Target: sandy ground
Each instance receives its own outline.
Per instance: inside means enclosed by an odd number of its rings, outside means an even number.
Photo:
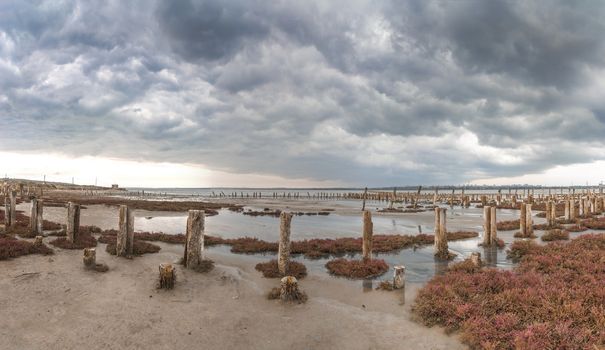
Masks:
[[[445,335],[441,329],[424,327],[410,320],[409,312],[417,287],[407,286],[405,292],[363,291],[348,280],[311,275],[301,281],[301,286],[309,295],[309,301],[302,305],[287,305],[265,299],[266,292],[278,284],[277,280],[265,279],[240,257],[216,251],[206,253],[218,264],[214,270],[206,274],[185,271],[179,267],[177,285],[173,291],[156,290],[158,264],[165,262],[174,262],[181,256],[182,246],[159,243],[162,247],[162,252],[129,260],[106,255],[103,243],[97,249],[97,261],[107,263],[111,270],[105,274],[87,271],[82,268],[81,251],[57,250],[54,256],[27,256],[0,262],[0,349],[171,349],[184,348],[223,349],[464,349],[456,337]]]

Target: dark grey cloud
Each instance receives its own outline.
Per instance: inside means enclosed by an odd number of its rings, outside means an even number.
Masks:
[[[433,1],[273,1],[247,0],[109,1],[97,3],[74,1],[3,1],[0,5],[0,150],[50,150],[76,155],[96,155],[141,160],[201,163],[213,169],[378,185],[428,183],[460,183],[483,177],[520,175],[577,162],[589,162],[604,159],[596,150],[603,146],[605,104],[601,96],[605,83],[605,6],[599,2]]]

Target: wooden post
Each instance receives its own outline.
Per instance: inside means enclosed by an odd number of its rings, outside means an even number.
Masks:
[[[162,289],[172,289],[176,280],[176,275],[174,267],[170,264],[166,263],[159,264],[159,287]]]
[[[496,207],[491,207],[490,210],[491,210],[490,215],[490,233],[489,237],[490,237],[489,245],[495,245],[497,241],[497,228]]]
[[[362,240],[363,238],[362,247],[362,252],[363,260],[372,260],[372,250],[373,230],[373,226],[371,213],[368,209],[363,212],[363,233]]]
[[[447,238],[446,225],[446,208],[435,208],[435,212],[436,216],[435,221],[436,222],[434,244],[435,256],[442,259],[449,259],[449,254]]]
[[[363,195],[362,207],[362,211],[366,210],[365,209],[366,200],[367,192],[367,187],[365,187]]]
[[[16,225],[16,191],[11,191],[10,194],[10,213],[5,213],[5,215],[10,215],[10,226],[12,226]]]
[[[35,198],[31,200],[30,221],[29,225],[30,233],[30,234],[35,236],[36,235],[40,234],[43,232],[38,232],[38,200]]]
[[[278,271],[282,276],[286,276],[288,269],[290,253],[290,238],[292,214],[291,213],[281,212],[280,217],[280,237],[278,249]]]
[[[188,268],[193,269],[200,265],[203,261],[204,241],[205,217],[204,211],[200,210],[189,210],[189,214],[187,222],[186,241],[184,254],[183,265]]]
[[[116,250],[117,256],[123,256],[125,257],[133,255],[134,231],[134,211],[125,205],[121,205],[119,211],[119,229],[117,235],[117,239]]]
[[[11,212],[10,206],[11,208],[9,196],[8,198],[5,195],[5,201],[4,218],[5,228],[8,228],[12,226],[11,219],[10,210]]]
[[[397,266],[394,266],[394,270],[393,285],[394,289],[403,289],[405,286],[405,266],[401,265]]]
[[[484,223],[483,226],[484,230],[483,245],[487,246],[491,244],[491,237],[490,239],[491,231],[491,218],[490,220],[491,213],[490,206],[484,206],[483,209],[483,219]]]
[[[42,246],[43,244],[43,236],[39,235],[35,237],[34,244],[36,246]]]
[[[534,231],[533,228],[532,209],[532,204],[527,204],[526,207],[526,233],[527,237],[532,236]]]
[[[570,220],[575,220],[577,215],[577,213],[575,203],[575,199],[572,199],[569,201],[570,205]]]
[[[90,269],[95,269],[96,267],[96,249],[94,248],[84,248],[83,253],[83,261],[85,268]]]
[[[66,230],[67,240],[72,243],[78,240],[79,233],[80,219],[80,205],[69,201],[68,206],[68,210]]]
[[[521,203],[520,214],[520,233],[521,237],[525,237],[527,236],[527,232],[526,228],[527,222],[526,218],[527,212],[526,207],[527,203]]]
[[[285,276],[280,281],[281,290],[280,288],[280,299],[283,301],[294,301],[305,302],[306,296],[299,290],[297,280],[294,276]]]
[[[565,208],[564,217],[566,221],[567,221],[571,220],[570,211],[570,200],[565,200],[564,205],[565,203]]]

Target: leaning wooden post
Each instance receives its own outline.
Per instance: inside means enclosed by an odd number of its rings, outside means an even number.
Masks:
[[[491,221],[490,217],[491,213],[490,206],[484,206],[483,209],[483,217],[484,225],[483,223],[484,230],[483,245],[487,246],[491,244],[491,237],[490,239],[491,231]]]
[[[394,289],[401,289],[405,287],[405,266],[401,265],[397,266],[394,266],[394,270],[393,285]]]
[[[66,230],[67,240],[72,243],[78,240],[79,233],[80,219],[80,205],[72,202],[68,203],[67,225]]]
[[[170,264],[166,263],[159,264],[159,287],[162,289],[172,289],[176,280],[176,275],[174,267]]]
[[[490,240],[489,244],[492,245],[496,244],[497,240],[497,228],[496,207],[491,207],[490,218]]]
[[[282,212],[280,215],[280,237],[278,249],[278,270],[281,276],[285,276],[287,275],[290,253],[290,238],[292,214],[290,213]]]
[[[532,208],[532,204],[527,204],[526,207],[526,231],[527,237],[532,236],[534,231],[533,230]]]
[[[117,238],[116,251],[117,256],[123,256],[125,257],[133,255],[134,231],[134,211],[125,205],[121,205],[119,211],[119,230],[117,234]]]
[[[371,214],[370,210],[366,210],[363,214],[363,233],[362,240],[363,238],[362,247],[362,252],[363,260],[368,260],[372,259],[372,252],[373,230],[373,226]]]
[[[184,259],[183,263],[185,267],[193,269],[200,265],[203,261],[204,239],[205,213],[201,210],[189,210],[189,214],[187,222],[186,242],[185,246]]]
[[[84,248],[83,253],[83,263],[86,269],[95,269],[96,267],[96,249],[94,248]]]
[[[527,203],[521,203],[520,212],[520,233],[521,237],[526,237],[527,235],[526,225],[527,223],[526,217],[527,213],[526,207]]]

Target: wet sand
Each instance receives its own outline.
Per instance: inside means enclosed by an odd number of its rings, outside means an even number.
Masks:
[[[277,280],[263,279],[247,261],[239,256],[219,251],[208,251],[206,255],[218,264],[212,272],[203,275],[178,268],[176,288],[170,291],[156,290],[157,268],[161,262],[175,262],[182,253],[182,246],[159,243],[163,249],[159,252],[130,260],[107,255],[102,244],[97,248],[98,260],[109,265],[110,271],[104,274],[85,271],[82,267],[80,251],[56,250],[55,256],[26,256],[0,263],[3,272],[0,276],[0,307],[4,316],[0,318],[0,349],[105,349],[110,348],[133,349],[145,348],[154,349],[195,348],[214,349],[391,349],[404,348],[427,349],[460,349],[464,348],[454,336],[447,336],[438,328],[426,328],[410,320],[409,311],[417,286],[407,285],[404,293],[377,291],[365,292],[347,280],[311,274],[299,283],[309,296],[309,301],[302,305],[287,305],[265,299],[265,293],[278,284]]]

